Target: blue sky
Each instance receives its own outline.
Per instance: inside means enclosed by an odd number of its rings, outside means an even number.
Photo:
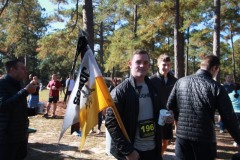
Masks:
[[[48,0],[38,0],[38,1],[42,8],[44,8],[47,10],[44,13],[49,16],[50,15],[54,13],[54,9],[58,9],[56,8],[59,6],[55,5]],[[52,30],[57,29],[63,29],[65,27],[65,23],[59,22],[54,22],[56,23],[51,23],[50,25],[52,28]],[[72,7],[74,6],[74,4],[70,4],[68,5],[64,5],[65,8]],[[62,4],[61,6],[63,6]]]

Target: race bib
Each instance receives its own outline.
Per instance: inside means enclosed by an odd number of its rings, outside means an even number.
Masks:
[[[154,134],[155,128],[153,119],[150,119],[146,120],[137,122],[139,123],[139,134],[140,138],[144,138],[154,136]]]

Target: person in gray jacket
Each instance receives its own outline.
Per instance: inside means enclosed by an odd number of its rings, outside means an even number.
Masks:
[[[216,156],[216,140],[214,115],[216,110],[218,110],[226,127],[231,135],[238,145],[240,145],[240,131],[237,119],[232,106],[231,102],[227,93],[223,86],[219,83],[212,79],[217,76],[219,70],[220,64],[219,58],[213,55],[208,55],[202,58],[199,70],[195,74],[181,78],[176,82],[168,100],[167,105],[169,109],[173,110],[175,119],[177,123],[175,153],[178,160],[214,160]]]
[[[27,97],[30,94],[35,92],[37,86],[32,83],[27,84],[24,89],[21,86],[21,82],[26,79],[26,68],[23,62],[17,59],[8,61],[5,65],[7,73],[6,76],[0,79],[0,160],[22,160],[26,157],[27,153],[28,134],[27,131],[29,124],[28,116]]]

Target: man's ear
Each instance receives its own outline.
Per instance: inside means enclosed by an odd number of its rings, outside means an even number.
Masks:
[[[219,70],[219,66],[216,66],[215,64],[214,69],[216,71],[218,71]]]
[[[128,63],[129,67],[131,67],[132,63],[130,60]]]
[[[211,68],[211,73],[214,79],[217,75],[219,70],[219,66],[216,66],[216,65]]]

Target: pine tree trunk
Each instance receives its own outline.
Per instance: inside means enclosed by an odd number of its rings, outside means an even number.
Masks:
[[[213,41],[213,54],[220,58],[220,7],[221,3],[220,5],[220,0],[214,0],[214,8],[215,6],[214,13],[214,26]],[[218,74],[216,78],[216,81],[220,82],[220,74]]]
[[[179,0],[175,0],[175,18],[174,35],[174,55],[175,71],[175,76],[176,78],[180,78],[184,76],[184,36],[183,36],[184,34],[179,31],[180,27],[180,23],[182,27],[182,22],[183,22],[182,18],[180,18],[179,4]]]
[[[103,58],[104,53],[103,48],[104,41],[103,34],[103,22],[101,22],[100,25],[100,35],[99,33],[100,37],[99,47],[100,49],[99,48],[100,62],[100,68],[102,71],[103,73],[103,63],[104,65]]]
[[[134,31],[134,36],[136,39],[137,35],[137,27],[138,13],[138,7],[136,3],[134,6],[134,28],[133,33]]]
[[[83,28],[88,34],[88,38],[89,44],[92,50],[94,51],[94,33],[93,24],[94,26],[93,21],[93,11],[92,0],[84,0],[83,3],[83,11],[82,9],[83,17]]]

